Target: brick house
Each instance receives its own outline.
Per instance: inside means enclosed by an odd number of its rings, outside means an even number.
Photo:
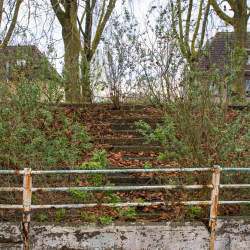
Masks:
[[[61,77],[59,75],[49,62],[48,60],[41,52],[36,46],[7,46],[3,52],[0,56],[1,57],[0,64],[0,73],[1,79],[6,79],[7,82],[12,81],[18,78],[19,74],[24,73],[25,77],[31,79],[48,80],[52,80],[53,76]]]
[[[205,55],[201,59],[199,64],[202,71],[207,71],[211,70],[211,69],[214,64],[218,70],[219,67],[221,76],[232,73],[232,67],[233,69],[232,60],[234,48],[234,33],[230,32],[217,32],[213,39],[209,44],[208,50]],[[245,73],[245,86],[246,94],[250,94],[250,32],[248,41],[247,39],[247,44],[246,49],[248,54],[246,62]],[[211,81],[210,88],[213,84]],[[226,64],[228,67],[226,68]]]
[[[8,85],[12,90],[16,89],[18,85],[22,84],[25,82],[31,85],[35,82],[41,84],[42,95],[42,99],[46,99],[46,92],[47,88],[51,81],[56,79],[60,79],[60,75],[56,71],[49,62],[45,55],[35,46],[7,46],[4,51],[0,55],[0,81]],[[59,89],[60,92],[64,93],[63,89]]]

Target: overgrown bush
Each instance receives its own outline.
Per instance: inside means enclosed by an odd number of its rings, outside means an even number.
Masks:
[[[59,164],[64,166],[74,165],[85,149],[91,149],[90,137],[87,133],[84,126],[73,119],[75,117],[67,117],[66,113],[56,105],[63,99],[62,89],[63,87],[63,81],[55,71],[50,71],[50,80],[43,75],[48,71],[42,69],[47,66],[41,60],[40,71],[38,76],[34,74],[27,74],[32,64],[21,70],[19,65],[11,65],[11,78],[7,81],[2,77],[0,84],[1,101],[0,106],[0,161],[3,167],[18,169],[18,168],[31,167],[35,169],[50,168]],[[29,64],[29,59],[26,54],[26,65]]]
[[[86,150],[92,150],[92,142],[93,138],[89,136],[84,126],[80,124],[76,113],[70,112],[58,105],[63,99],[63,94],[64,80],[54,71],[49,71],[50,75],[49,80],[46,76],[46,65],[41,61],[39,76],[29,72],[31,67],[24,67],[14,64],[11,69],[11,77],[7,80],[2,76],[0,83],[1,102],[0,107],[0,163],[4,169],[21,169],[27,167],[38,170],[60,169],[64,168],[93,169],[105,169],[109,168],[109,161],[107,160],[105,151],[94,151],[94,156],[87,162],[82,163],[84,154],[86,154]],[[111,191],[105,192],[93,192],[79,191],[72,188],[69,192],[71,202],[82,203],[101,203],[105,202],[114,203],[119,202],[120,199],[116,192]],[[84,177],[86,186],[112,186],[107,180],[106,175],[96,174],[91,174]],[[93,218],[103,224],[104,222],[111,221],[112,217],[102,213],[93,217]],[[63,209],[55,213],[56,221],[62,221],[66,215],[67,211]],[[32,198],[38,205],[50,198],[33,194]],[[40,179],[45,182],[45,186],[51,184],[45,175]],[[38,219],[43,221],[47,218],[46,215],[40,214]],[[81,181],[77,178],[74,184],[78,186]],[[29,64],[29,58],[26,54],[26,64]],[[58,177],[57,180],[62,181],[64,177]],[[3,76],[7,72],[2,72]],[[55,180],[54,175],[51,179]],[[120,216],[124,217],[122,212]],[[66,185],[69,185],[68,180]]]
[[[215,73],[206,76],[206,81],[202,81],[204,73],[198,71],[196,72],[189,71],[189,76],[187,81],[182,81],[182,88],[177,91],[172,89],[171,98],[167,99],[163,102],[159,99],[157,103],[161,108],[164,120],[164,125],[157,125],[157,129],[152,129],[149,125],[143,122],[138,122],[139,131],[148,138],[148,141],[155,140],[160,141],[165,148],[165,153],[159,158],[177,162],[183,167],[191,166],[200,167],[219,165],[247,166],[249,162],[250,122],[250,118],[248,110],[238,110],[228,109],[227,102],[220,102],[214,94],[212,89],[208,87],[211,80],[216,81],[220,77]]]

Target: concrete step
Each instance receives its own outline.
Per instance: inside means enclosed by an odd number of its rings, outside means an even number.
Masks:
[[[147,146],[137,145],[139,146],[127,145],[111,145],[109,146],[100,146],[100,148],[105,149],[108,153],[108,151],[113,152],[121,152],[119,151],[132,152],[136,153],[145,152],[153,152],[162,153],[164,152],[164,148],[161,146]]]
[[[130,114],[134,116],[134,115],[138,114],[139,116],[142,115],[146,114],[151,115],[158,115],[159,113],[160,112],[152,108],[151,109],[143,110],[103,110],[105,109],[97,110],[90,110],[93,112],[106,115],[110,114],[111,115],[123,116],[124,115],[130,115]]]
[[[111,123],[109,126],[110,129],[113,130],[135,130],[139,128],[133,123],[120,124],[118,123]],[[155,123],[151,123],[149,124],[151,128],[156,128],[157,124],[159,124],[159,122]]]
[[[114,175],[109,174],[111,175],[107,175],[107,177],[111,184],[112,183],[113,183],[119,186],[128,186],[147,185],[162,185],[166,184],[167,179],[164,179],[164,176],[152,177],[148,177],[132,176],[128,174],[112,174]],[[155,175],[157,175],[156,173]]]
[[[99,136],[112,135],[116,136],[121,135],[134,136],[141,137],[141,133],[138,132],[134,130],[120,130],[104,131],[99,131],[95,130],[90,132],[95,136]]]
[[[123,161],[124,162],[129,161],[133,161],[135,160],[141,162],[147,161],[151,162],[154,161],[158,161],[158,160],[157,156],[143,156],[145,155],[139,156],[129,156],[125,155],[123,156],[122,154],[121,158]],[[85,159],[88,160],[92,159],[92,156],[86,156]]]
[[[133,130],[135,131],[139,128],[133,123],[128,123],[124,124],[120,123],[104,123],[104,122],[99,124],[93,123],[83,123],[84,127],[85,125],[87,129],[87,131],[98,131],[96,130],[103,131],[108,131],[108,132],[120,130]],[[157,123],[149,123],[150,127],[154,129],[157,125]]]
[[[142,166],[132,165],[128,165],[128,167],[125,163],[124,165],[121,165],[123,166],[118,169],[145,169],[144,163]],[[161,166],[158,166],[158,163],[157,163],[153,165],[152,163],[152,167],[157,168],[166,168],[166,167],[165,165]],[[116,164],[115,166],[110,166],[110,169],[116,169],[118,168]],[[166,166],[169,167],[169,166],[170,165]]]
[[[144,169],[145,167],[145,165],[150,167],[157,168],[163,168],[168,167],[170,166],[170,162],[166,161],[163,162],[158,160],[157,156],[153,157],[135,158],[129,158],[129,160],[121,158],[116,160],[111,158],[110,161],[110,169]]]
[[[125,160],[129,161],[138,160],[141,162],[142,160],[142,162],[145,161],[154,161],[158,160],[156,155],[155,157],[149,156],[145,156],[141,155],[143,156],[121,156],[122,159]]]
[[[86,117],[86,121],[87,120],[92,121],[90,120],[97,121],[102,121],[106,123],[107,123],[126,124],[141,121],[148,123],[159,123],[161,124],[165,121],[159,116],[154,116],[150,117],[132,117],[118,118],[100,117]],[[84,122],[85,120],[81,120],[81,122]]]
[[[89,110],[139,110],[154,109],[154,107],[153,105],[137,104],[136,105],[132,104],[124,104],[122,105],[117,109],[114,108],[114,105],[110,104],[98,104],[100,103],[93,104],[75,103],[72,104],[68,103],[61,103],[57,106],[61,107],[74,108],[85,108]]]
[[[147,139],[143,138],[95,138],[94,142],[98,142],[102,144],[119,145],[134,145],[132,146],[139,145],[145,145],[145,144],[147,141]],[[155,141],[153,141],[149,143],[151,144],[149,145],[161,145],[160,142]]]

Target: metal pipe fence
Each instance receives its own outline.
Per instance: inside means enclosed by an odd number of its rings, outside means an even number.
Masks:
[[[250,204],[250,201],[219,201],[219,188],[250,188],[250,184],[220,184],[220,173],[223,171],[249,171],[250,168],[224,168],[219,166],[215,166],[212,168],[179,168],[141,169],[121,169],[99,170],[64,170],[42,171],[34,171],[30,168],[26,168],[23,170],[18,171],[10,170],[0,170],[0,174],[16,174],[23,175],[23,187],[1,187],[0,191],[19,191],[23,192],[23,200],[22,205],[18,205],[0,204],[0,209],[23,209],[23,226],[25,235],[28,236],[29,225],[31,217],[31,211],[34,209],[63,208],[80,208],[104,206],[113,207],[152,206],[164,204],[168,206],[173,205],[210,205],[210,216],[209,225],[211,228],[211,233],[210,250],[214,250],[214,239],[216,224],[218,205],[223,204]],[[57,174],[89,174],[128,173],[158,173],[181,172],[203,172],[208,171],[212,172],[212,184],[208,185],[169,185],[147,186],[115,186],[93,187],[70,187],[32,188],[32,176],[38,175]],[[72,190],[97,191],[144,190],[158,190],[181,189],[201,189],[206,188],[212,189],[211,200],[207,201],[183,201],[163,202],[165,201],[157,202],[141,202],[119,203],[104,203],[100,204],[96,203],[90,204],[70,204],[48,205],[32,205],[32,192],[41,191],[67,191]],[[26,241],[26,249],[28,249],[28,245]]]

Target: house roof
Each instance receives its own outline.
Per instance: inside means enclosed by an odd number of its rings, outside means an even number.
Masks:
[[[46,57],[36,46],[32,45],[25,45],[23,46],[8,46],[4,49],[3,54],[4,54],[2,60],[3,61],[9,60],[10,62],[19,59],[26,59],[27,57],[32,60],[32,63],[30,67],[32,67],[33,71],[33,74],[37,77],[41,78],[43,73],[41,72],[44,67],[44,65],[46,65],[45,76],[47,79],[52,79],[52,74],[60,75],[57,72],[53,67]],[[35,70],[36,72],[35,74],[34,72]]]
[[[201,71],[209,70],[215,63],[217,68],[221,68],[221,70],[223,70],[225,66],[229,61],[234,49],[234,42],[235,38],[234,33],[230,32],[217,32],[213,39],[211,41],[208,46],[208,50],[205,54],[201,59],[199,63]],[[249,40],[248,38],[246,47],[250,49],[250,33],[248,33]]]

